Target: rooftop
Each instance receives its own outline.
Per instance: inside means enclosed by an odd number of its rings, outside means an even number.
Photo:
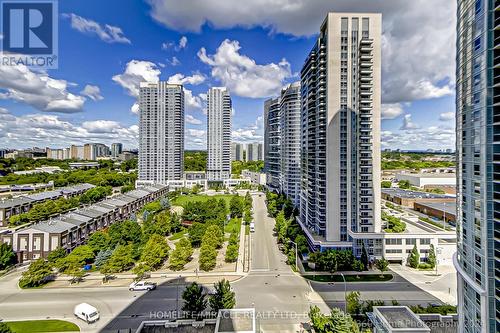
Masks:
[[[449,195],[424,192],[408,190],[397,188],[384,188],[380,191],[384,194],[395,196],[403,198],[426,199],[452,199],[455,198]]]
[[[446,214],[455,215],[456,213],[456,202],[444,202],[440,203],[432,202],[419,202],[417,199],[416,203],[429,208],[437,210],[442,212],[443,210]]]
[[[441,173],[400,173],[395,176],[398,176],[400,175],[405,176],[411,176],[421,178],[456,178],[456,173],[443,172]]]
[[[396,329],[401,332],[410,332],[414,333],[419,332],[430,332],[430,330],[425,323],[406,306],[378,306],[373,308],[373,315],[376,317],[370,316],[373,322],[374,321],[374,326],[378,328],[388,328],[393,330]]]

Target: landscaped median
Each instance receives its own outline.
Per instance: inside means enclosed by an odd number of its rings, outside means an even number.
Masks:
[[[67,321],[59,320],[30,320],[26,321],[15,321],[0,323],[0,332],[24,333],[53,332],[80,332],[80,328],[75,324]],[[8,326],[8,329],[4,328]]]
[[[344,274],[345,281],[350,283],[361,282],[385,282],[389,281],[393,279],[393,274],[368,274],[352,275],[348,275]],[[344,282],[342,275],[322,274],[308,274],[302,276],[305,278],[317,282]]]

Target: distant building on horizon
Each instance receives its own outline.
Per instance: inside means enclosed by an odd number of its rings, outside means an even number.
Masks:
[[[250,143],[246,144],[246,161],[259,161],[263,160],[263,144],[258,142],[253,142],[255,143]]]
[[[226,87],[211,87],[207,93],[207,179],[210,181],[220,181],[231,178],[231,120],[232,104],[229,92]]]
[[[113,158],[117,158],[123,151],[123,144],[121,143],[112,143],[111,146],[111,155]]]
[[[243,161],[245,160],[244,155],[244,146],[242,143],[232,142],[231,145],[231,160],[234,161]]]
[[[150,183],[167,184],[171,180],[179,180],[183,179],[184,163],[184,93],[183,86],[178,84],[170,84],[166,82],[141,83],[139,97],[139,140],[138,183]]]

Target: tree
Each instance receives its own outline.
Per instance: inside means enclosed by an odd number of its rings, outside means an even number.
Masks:
[[[253,202],[252,196],[251,196],[249,191],[247,191],[245,197],[245,209],[250,210],[252,208]]]
[[[99,251],[95,259],[94,264],[97,269],[101,269],[99,268],[104,265],[109,259],[113,253],[113,250],[111,249],[105,249],[107,250],[103,250]]]
[[[152,270],[150,266],[148,264],[144,263],[140,263],[134,267],[133,272],[135,275],[136,273],[136,280],[140,280],[144,278],[146,275],[146,273],[151,271]]]
[[[229,206],[231,217],[234,218],[236,217],[241,218],[243,214],[244,209],[244,205],[243,201],[239,195],[233,195],[233,197],[231,198]]]
[[[381,271],[381,277],[383,277],[385,271],[387,271],[389,262],[383,257],[382,258],[376,261],[375,265],[377,269]]]
[[[48,279],[53,273],[51,265],[42,258],[41,258],[31,263],[27,271],[23,272],[20,280],[19,281],[19,287],[24,288],[36,287],[46,283]]]
[[[189,238],[191,242],[192,246],[196,247],[200,246],[202,239],[206,229],[206,225],[203,224],[198,222],[194,222],[191,226],[188,231],[189,234]]]
[[[96,231],[90,236],[87,242],[87,246],[88,244],[93,250],[96,253],[102,250],[107,249],[110,245],[110,237],[106,232],[100,231]]]
[[[411,252],[408,257],[408,265],[413,268],[418,268],[418,267],[420,263],[420,257],[416,244],[415,244]]]
[[[354,292],[349,292],[346,296],[346,307],[347,313],[352,314],[356,314],[354,315],[360,314],[361,310],[360,293],[357,291],[352,291]]]
[[[170,261],[170,268],[174,270],[182,270],[187,262],[189,261],[193,253],[193,249],[190,242],[185,238],[181,238],[176,244],[176,246],[171,256]]]
[[[16,256],[14,252],[13,251],[12,246],[6,243],[2,243],[1,245],[0,243],[0,270],[2,270],[16,263]]]
[[[134,251],[132,245],[120,245],[115,249],[113,253],[109,259],[105,264],[100,267],[100,272],[105,275],[122,272],[129,269],[134,265],[133,252]]]
[[[75,248],[70,254],[63,258],[58,259],[55,265],[59,270],[61,272],[69,274],[67,275],[73,275],[67,272],[69,271],[72,273],[76,272],[77,269],[81,269],[83,265],[84,265],[92,261],[95,257],[94,253],[91,247],[87,245],[82,245]]]
[[[407,180],[400,180],[398,183],[399,188],[404,189],[409,189],[411,186],[410,182]]]
[[[345,314],[341,309],[335,308],[332,309],[330,315],[326,315],[322,314],[317,306],[310,307],[309,316],[312,326],[315,332],[320,333],[359,333],[359,327],[349,314]]]
[[[9,326],[5,323],[4,322],[0,322],[0,333],[13,333]]]
[[[227,247],[225,257],[225,261],[229,263],[232,262],[236,262],[238,258],[239,252],[239,248],[238,244],[229,244]]]
[[[58,248],[50,253],[49,254],[47,257],[48,262],[52,264],[54,264],[60,259],[64,258],[68,255],[67,250],[61,247],[58,247]]]
[[[209,303],[212,310],[216,313],[221,309],[232,309],[235,304],[235,293],[231,289],[230,282],[224,279],[219,281],[214,284],[215,289],[215,293],[209,299]]]
[[[216,225],[211,225],[209,226],[208,226],[204,234],[202,241],[202,245],[205,244],[210,243],[216,248],[221,248],[224,240],[224,235],[220,227]]]
[[[391,188],[392,185],[391,181],[382,181],[381,183],[381,187],[384,188]]]
[[[200,249],[199,261],[199,265],[200,269],[205,271],[209,271],[214,269],[216,265],[217,251],[214,245],[210,243],[203,243]]]
[[[142,253],[140,260],[145,264],[151,268],[155,269],[159,268],[168,257],[168,252],[169,248],[168,243],[164,237],[156,234],[153,234],[148,241],[145,246]]]
[[[368,254],[366,249],[365,246],[364,241],[362,244],[362,250],[361,257],[360,259],[362,263],[366,270],[367,268],[368,270]]]
[[[363,264],[360,260],[356,260],[353,262],[352,269],[355,270],[357,272],[361,272],[365,270],[365,268]],[[359,279],[359,276],[358,277]]]
[[[207,304],[206,296],[203,292],[203,288],[195,282],[191,283],[193,284],[188,285],[185,289],[182,294],[182,299],[184,300],[184,304],[181,309],[187,314],[188,318],[195,318],[199,316],[206,308]]]
[[[427,263],[432,269],[435,268],[437,263],[435,249],[433,244],[431,244],[430,247],[427,259]]]
[[[118,222],[113,224],[109,227],[108,232],[110,239],[110,246],[114,247],[117,245],[138,244],[141,242],[142,236],[142,231],[140,225],[136,222],[129,220]]]

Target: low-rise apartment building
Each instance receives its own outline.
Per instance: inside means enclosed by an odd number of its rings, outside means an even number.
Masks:
[[[15,230],[7,230],[0,234],[0,242],[10,244],[18,256],[19,262],[46,257],[51,252],[60,247],[64,248],[69,252],[77,246],[84,244],[93,232],[104,229],[114,223],[128,218],[146,204],[166,195],[169,187],[165,185],[150,185],[117,196],[83,208],[77,209],[53,219]]]

